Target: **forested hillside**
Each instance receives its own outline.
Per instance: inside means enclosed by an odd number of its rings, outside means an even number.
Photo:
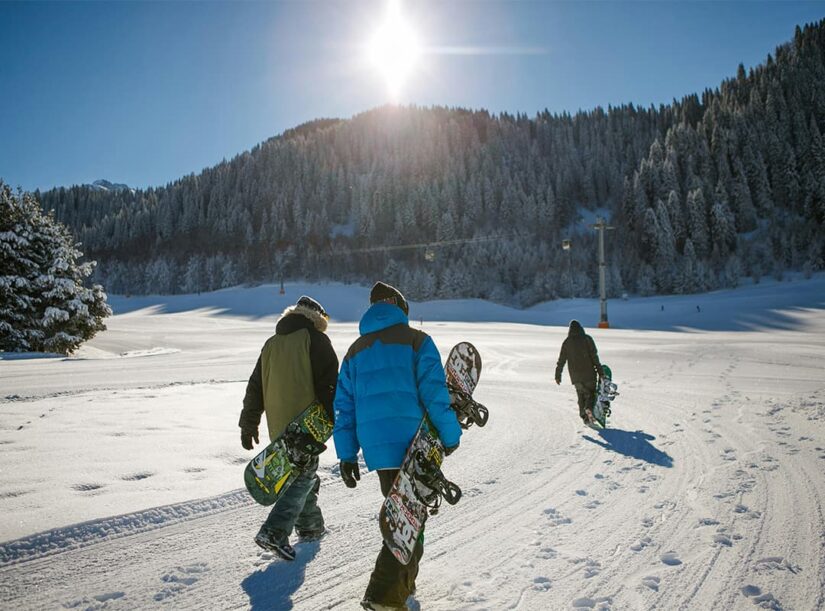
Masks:
[[[522,305],[569,295],[590,296],[596,292],[596,233],[578,219],[605,213],[616,229],[607,233],[608,293],[637,292],[644,294],[701,291],[735,284],[741,275],[782,274],[785,269],[817,270],[825,268],[825,20],[802,28],[760,66],[747,72],[742,68],[719,87],[658,108],[623,106],[570,114],[509,115],[449,108],[383,107],[346,120],[321,120],[297,127],[223,163],[163,187],[142,190],[100,191],[87,186],[57,189],[37,195],[43,205],[74,230],[88,256],[99,260],[97,279],[114,293],[168,293],[201,291],[248,282],[298,278],[369,282],[380,277],[397,284],[412,298],[478,297]],[[564,238],[572,238],[570,257],[560,246]]]

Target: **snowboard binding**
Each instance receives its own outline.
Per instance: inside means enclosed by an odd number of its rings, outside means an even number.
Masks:
[[[414,489],[416,496],[429,510],[430,515],[437,515],[442,497],[450,505],[456,504],[462,496],[462,491],[457,485],[447,480],[436,461],[428,456],[421,450],[417,450],[414,456],[415,466],[413,475]]]
[[[306,469],[313,458],[324,452],[327,448],[326,444],[318,441],[310,434],[302,431],[298,425],[291,423],[283,434],[283,438],[290,461],[300,470]]]
[[[480,427],[486,426],[489,416],[488,409],[483,405],[477,402],[467,393],[452,386],[448,386],[451,398],[451,407],[456,413],[461,427],[466,430],[474,424]]]

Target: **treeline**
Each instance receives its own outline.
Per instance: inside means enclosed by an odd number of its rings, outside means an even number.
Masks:
[[[191,292],[285,277],[370,282],[379,276],[396,283],[414,298],[478,297],[522,305],[565,296],[595,295],[597,274],[595,233],[577,220],[595,210],[605,212],[616,229],[608,234],[609,292],[667,293],[700,291],[735,284],[742,275],[782,274],[786,269],[816,270],[825,268],[825,145],[825,21],[800,29],[762,65],[722,83],[721,87],[657,108],[622,106],[570,114],[509,115],[449,108],[384,107],[344,120],[321,120],[292,129],[228,161],[160,188],[105,193],[85,187],[61,188],[37,195],[44,206],[73,229],[88,256],[98,259],[97,277],[111,293]],[[569,254],[560,248],[565,237],[574,240]]]

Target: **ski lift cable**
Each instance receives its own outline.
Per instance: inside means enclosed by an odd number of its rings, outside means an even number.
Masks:
[[[470,238],[464,238],[431,242],[390,246],[379,246],[355,249],[349,249],[343,252],[349,254],[377,252],[385,252],[402,250],[427,249],[439,247],[496,241],[516,237],[509,235],[501,235],[499,236],[481,236]]]

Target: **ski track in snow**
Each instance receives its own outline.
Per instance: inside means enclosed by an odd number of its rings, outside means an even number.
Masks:
[[[487,428],[466,431],[459,451],[445,461],[444,472],[464,489],[464,500],[429,520],[414,610],[483,609],[825,609],[825,393],[821,369],[810,356],[825,356],[824,314],[809,313],[811,332],[701,333],[593,331],[602,359],[613,367],[620,390],[609,431],[594,431],[579,424],[573,386],[552,384],[552,370],[565,329],[492,323],[424,325],[444,353],[459,340],[472,340],[485,358],[477,396],[492,412]],[[364,473],[356,491],[341,485],[331,451],[322,460],[320,501],[330,533],[319,542],[297,544],[298,559],[290,564],[260,551],[251,540],[268,510],[254,504],[241,489],[202,498],[190,480],[192,500],[163,504],[163,490],[152,491],[145,504],[161,506],[25,534],[0,544],[0,608],[143,609],[166,607],[193,609],[356,609],[381,542],[376,519],[381,502],[376,475]],[[117,485],[147,486],[165,476],[163,462],[148,464],[138,452],[115,482],[78,474],[73,482],[63,483],[50,517],[60,523],[60,494],[70,495],[90,511]],[[244,347],[208,355],[211,367],[199,373],[221,379],[221,366],[242,381],[271,325],[258,321],[244,336]],[[170,353],[129,361],[138,381],[124,393],[133,401],[152,401],[154,389],[142,383],[151,363],[165,358],[169,377],[185,354]],[[236,470],[239,485],[245,454],[215,448],[203,466],[190,465],[192,477],[208,477],[214,464]],[[0,459],[18,455],[21,442],[36,447],[4,416],[0,424]],[[89,385],[84,393],[67,395],[57,412],[103,397],[113,410],[125,399]],[[0,478],[0,510],[19,506],[36,493]],[[161,384],[173,385],[174,401],[197,391],[189,368]],[[5,407],[29,405],[36,420],[44,398],[33,381],[23,402],[6,397]],[[337,325],[330,333],[340,356],[355,335],[354,325]],[[160,316],[129,314],[129,329],[150,328]],[[226,411],[226,426],[234,442],[240,395]],[[209,333],[214,321],[201,315],[187,324]],[[52,362],[43,371],[60,372],[67,362]],[[162,432],[177,425],[156,421]]]

